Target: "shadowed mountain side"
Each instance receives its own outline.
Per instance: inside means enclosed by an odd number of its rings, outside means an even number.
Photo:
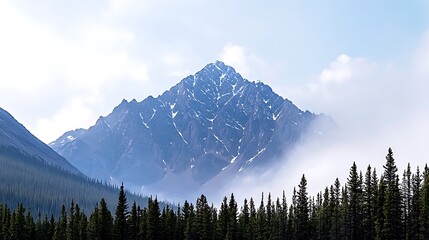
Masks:
[[[47,145],[41,141],[32,134],[10,114],[6,111],[0,107],[0,146],[9,146],[20,150],[23,152],[42,160],[48,164],[64,170],[77,175],[82,175],[82,173],[73,166],[63,157],[56,152]]]
[[[206,66],[198,72],[185,78],[176,85],[156,98],[150,96],[140,102],[123,100],[108,116],[99,118],[95,125],[86,130],[80,129],[66,133],[49,145],[87,175],[98,179],[122,181],[148,189],[155,187],[158,191],[163,192],[182,181],[179,192],[189,192],[214,178],[227,169],[230,177],[246,169],[256,166],[263,167],[292,148],[303,136],[313,121],[323,119],[331,126],[334,122],[326,115],[318,115],[298,109],[292,102],[274,93],[270,87],[260,82],[251,82],[245,79],[231,67],[217,61]],[[305,138],[324,133],[325,129],[314,129]]]

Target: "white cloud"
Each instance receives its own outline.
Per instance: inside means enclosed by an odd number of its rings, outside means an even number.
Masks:
[[[107,6],[102,12],[101,16],[106,18],[107,19],[112,19],[116,18],[127,17],[127,15],[131,15],[140,12],[141,14],[145,13],[142,11],[144,10],[143,6],[148,4],[152,2],[153,1],[148,1],[126,0],[109,0]]]
[[[328,88],[333,88],[344,85],[351,84],[350,82],[357,81],[364,81],[370,75],[374,74],[374,71],[377,71],[377,63],[371,63],[363,58],[352,58],[345,54],[341,54],[334,61],[330,63],[328,67],[322,70],[316,81],[310,84],[309,86],[313,92],[322,91],[326,90]]]
[[[92,51],[96,51],[101,52],[106,51],[108,52],[122,49],[126,49],[136,43],[135,37],[133,33],[125,30],[119,30],[100,25],[91,25],[89,26],[85,26],[80,32],[82,44],[83,45],[91,48]]]
[[[382,104],[385,108],[392,97],[398,90],[390,87],[390,82],[401,83],[399,76],[395,76],[396,72],[389,66],[382,66],[375,62],[370,61],[364,58],[356,58],[350,57],[345,54],[342,54],[332,62],[315,77],[306,84],[293,88],[291,87],[287,89],[287,96],[291,98],[299,107],[313,111],[327,113],[333,116],[340,124],[350,122],[358,118],[365,122],[378,121],[378,116],[388,108],[377,109]],[[384,88],[392,93],[384,97],[380,97]]]
[[[52,52],[48,49],[56,48],[54,39],[48,29],[37,26],[29,21],[13,7],[2,1],[0,4],[0,31],[2,36],[0,39],[0,79],[1,77],[0,85],[2,89],[29,91],[39,90],[40,86],[48,82],[49,76],[53,73],[49,70],[56,64]]]
[[[322,83],[328,83],[332,81],[338,83],[342,83],[340,82],[346,81],[352,77],[352,73],[351,64],[349,64],[351,60],[351,58],[344,54],[339,56],[336,60],[337,61],[332,62],[329,68],[323,70],[320,75],[320,79]]]
[[[319,139],[308,141],[298,146],[267,172],[263,173],[253,172],[241,178],[233,179],[234,185],[228,185],[219,195],[228,195],[231,191],[239,198],[252,196],[258,200],[261,192],[271,192],[273,196],[278,197],[284,189],[289,199],[292,194],[293,187],[298,185],[302,174],[305,174],[308,181],[308,190],[313,195],[334,183],[337,176],[344,187],[351,165],[355,161],[359,171],[365,172],[369,164],[377,169],[378,174],[382,174],[388,147],[392,147],[400,175],[409,161],[414,171],[417,166],[423,167],[427,160],[425,154],[429,140],[429,111],[427,90],[429,73],[420,71],[427,69],[423,65],[427,64],[429,53],[429,38],[426,34],[422,39],[422,43],[415,49],[414,59],[409,59],[410,63],[414,61],[412,66],[397,66],[385,65],[362,58],[355,58],[342,54],[325,68],[312,80],[310,84],[290,92],[290,96],[302,105],[306,105],[310,109],[321,109],[326,113],[332,116],[338,124],[337,129]]]
[[[108,103],[110,109],[118,103],[113,102],[128,96],[125,92],[107,91],[112,86],[117,86],[126,83],[128,87],[137,93],[149,79],[147,63],[133,57],[131,51],[137,44],[133,33],[125,30],[118,30],[112,27],[96,22],[90,22],[73,30],[72,37],[60,33],[51,28],[30,19],[13,6],[3,1],[0,4],[0,31],[2,36],[0,40],[0,99],[12,97],[10,92],[15,92],[14,98],[32,99],[30,104],[27,100],[27,105],[39,108],[38,112],[44,112],[43,116],[32,117],[26,115],[22,122],[40,138],[46,142],[51,141],[66,131],[78,127],[87,126],[95,120],[93,114],[73,119],[75,113],[87,114],[91,106],[94,112],[105,108],[104,104]],[[4,99],[2,103],[8,103],[2,107],[13,109],[18,103],[23,104],[21,100],[11,101]],[[40,105],[51,99],[59,109],[44,110],[50,106]],[[89,99],[93,99],[91,104],[83,108]],[[17,91],[23,96],[17,96]]]
[[[238,72],[247,78],[253,80],[260,79],[261,74],[261,70],[267,70],[267,67],[264,61],[258,57],[254,54],[250,53],[242,46],[230,43],[227,43],[224,47],[219,57],[219,59],[229,65],[234,67]]]
[[[166,31],[161,28],[173,26],[166,17],[176,13],[176,6],[187,5],[188,1],[171,6],[171,3],[151,1],[117,1],[113,0],[105,4],[85,6],[91,8],[91,16],[77,12],[67,12],[67,6],[40,7],[48,17],[42,17],[34,11],[7,1],[0,1],[0,31],[2,35],[0,43],[0,99],[4,108],[16,113],[16,117],[33,132],[46,142],[55,140],[46,136],[60,135],[69,129],[65,123],[62,130],[50,129],[56,133],[48,133],[37,124],[40,119],[53,125],[57,124],[59,112],[66,112],[71,106],[69,102],[76,99],[98,98],[99,105],[93,104],[94,115],[105,115],[123,98],[136,98],[140,100],[150,94],[155,95],[167,89],[184,77],[197,71],[203,66],[218,57],[234,67],[249,80],[268,79],[266,72],[267,64],[254,54],[249,52],[243,47],[227,43],[221,54],[218,53],[220,46],[203,40],[207,34],[199,34],[193,17],[180,18],[174,25],[174,29]],[[161,16],[154,14],[153,9],[166,9]],[[202,29],[216,27],[212,23],[204,22]],[[194,42],[182,37],[191,34]],[[58,9],[66,12],[66,17],[57,13]],[[193,7],[197,9],[206,7],[198,4]],[[18,95],[26,96],[13,101]],[[31,99],[31,103],[27,102],[22,99]],[[50,17],[54,18],[55,22],[50,22]],[[32,114],[27,114],[30,107]],[[83,6],[76,4],[77,9]],[[154,24],[154,19],[160,23]],[[151,28],[147,26],[160,26]]]
[[[183,59],[180,55],[172,53],[168,53],[163,56],[163,61],[166,65],[174,67],[181,66],[179,65],[183,64]]]
[[[241,46],[228,43],[224,48],[220,56],[220,60],[225,62],[227,64],[233,66],[238,69],[241,73],[245,75],[248,74],[249,70],[248,61],[247,57],[245,53],[245,48]]]
[[[98,103],[100,105],[99,98],[95,97],[91,97],[87,98],[74,98],[70,100],[52,116],[48,118],[41,118],[37,121],[35,130],[34,134],[47,142],[52,141],[56,139],[60,136],[59,133],[61,134],[68,130],[75,129],[77,125],[83,128],[87,128],[94,124],[97,116],[94,113],[93,109],[97,107]]]

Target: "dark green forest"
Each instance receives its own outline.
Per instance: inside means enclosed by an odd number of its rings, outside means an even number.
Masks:
[[[72,200],[79,204],[82,210],[86,212],[91,212],[96,203],[102,198],[110,205],[116,204],[119,188],[101,182],[64,171],[54,166],[48,165],[42,160],[35,156],[32,156],[18,149],[7,146],[0,146],[0,202],[10,206],[14,206],[18,203],[22,204],[34,214],[40,211],[43,214],[59,216],[62,204],[69,206]],[[129,198],[142,205],[146,205],[148,199],[142,197],[129,194]]]
[[[413,174],[409,165],[402,175],[398,173],[392,151],[389,147],[383,172],[380,176],[369,165],[364,172],[358,170],[356,163],[351,166],[347,181],[343,184],[337,179],[315,196],[308,196],[306,179],[303,175],[299,184],[292,194],[292,202],[288,204],[284,192],[282,198],[272,199],[270,194],[261,197],[260,203],[255,203],[253,197],[238,206],[233,194],[224,198],[218,210],[202,194],[194,203],[184,202],[182,206],[173,209],[168,206],[161,207],[156,197],[148,198],[146,206],[142,208],[137,202],[127,200],[127,195],[122,185],[116,197],[116,206],[113,213],[104,199],[100,200],[87,216],[77,203],[71,201],[67,208],[64,204],[60,209],[61,214],[57,218],[39,215],[35,217],[24,205],[18,204],[13,210],[5,204],[0,204],[0,239],[213,239],[352,239],[429,239],[429,170],[426,165],[421,174],[418,166]]]

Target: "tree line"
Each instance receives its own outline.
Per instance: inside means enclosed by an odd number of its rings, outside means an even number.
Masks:
[[[72,199],[79,204],[80,208],[86,212],[91,212],[95,204],[103,197],[110,206],[116,205],[119,187],[115,186],[68,172],[60,169],[56,166],[50,165],[38,157],[26,153],[19,149],[13,147],[0,145],[0,203],[15,207],[17,203],[22,203],[27,209],[31,209],[35,218],[39,211],[43,214],[59,216],[61,212],[61,205],[70,206]],[[134,200],[141,205],[146,205],[147,198],[131,194],[128,194],[129,199]]]
[[[104,199],[97,203],[88,218],[73,200],[67,209],[63,204],[59,218],[38,215],[36,218],[20,204],[13,211],[7,205],[0,204],[0,239],[172,239],[298,239],[348,239],[352,240],[359,239],[429,239],[429,171],[427,164],[421,174],[419,168],[413,174],[410,164],[400,177],[394,160],[392,151],[389,147],[383,173],[379,176],[371,166],[367,167],[365,174],[358,170],[355,162],[351,167],[347,180],[343,186],[337,178],[333,184],[314,196],[308,196],[306,176],[303,175],[297,189],[293,191],[291,204],[287,204],[285,192],[281,198],[272,199],[270,193],[266,198],[263,193],[260,203],[256,204],[253,199],[245,199],[240,210],[233,194],[228,198],[224,197],[219,209],[210,204],[205,196],[201,195],[194,204],[185,201],[182,206],[173,207],[167,206],[161,208],[156,196],[148,198],[147,206],[141,208],[135,201],[129,206],[123,185],[120,187],[115,212],[110,211]]]

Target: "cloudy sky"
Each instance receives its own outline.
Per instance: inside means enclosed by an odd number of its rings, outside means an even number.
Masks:
[[[351,1],[336,0],[318,1],[243,1],[162,0],[60,1],[0,0],[0,106],[8,111],[44,142],[51,142],[68,130],[92,126],[100,115],[107,115],[123,99],[140,101],[151,95],[157,96],[188,75],[196,72],[210,62],[221,60],[234,67],[247,79],[264,81],[280,95],[291,100],[302,109],[308,109],[317,113],[324,112],[332,116],[341,128],[344,139],[354,139],[341,149],[345,154],[356,149],[349,147],[361,142],[357,149],[377,148],[383,156],[388,146],[394,145],[400,157],[408,159],[419,158],[429,140],[429,96],[429,2],[424,0],[406,1],[375,1],[371,0]],[[320,156],[327,158],[338,157],[338,152],[323,155],[324,147]]]

